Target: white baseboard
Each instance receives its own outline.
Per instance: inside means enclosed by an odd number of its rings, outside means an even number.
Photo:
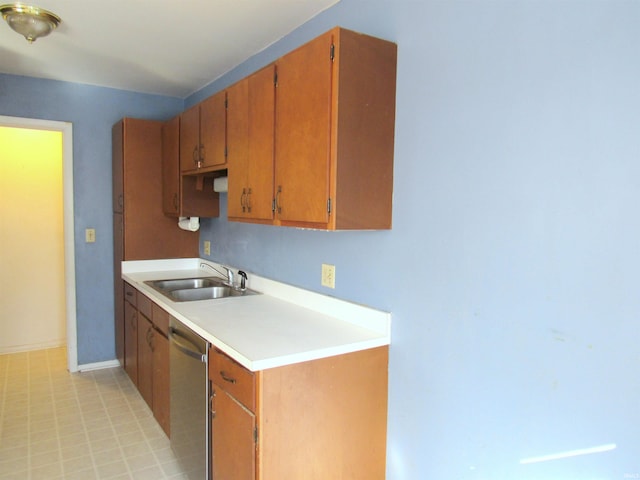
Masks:
[[[120,362],[117,360],[108,360],[110,361],[99,362],[86,364],[78,365],[78,371],[85,372],[89,371],[109,368],[120,367]]]
[[[65,346],[66,342],[66,338],[51,341],[34,344],[20,345],[8,346],[4,346],[0,347],[0,355],[5,354],[19,353],[53,348],[61,347]]]

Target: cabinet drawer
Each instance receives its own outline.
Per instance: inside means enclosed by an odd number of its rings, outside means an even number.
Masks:
[[[219,350],[211,348],[210,352],[209,367],[209,372],[210,380],[225,390],[251,411],[255,413],[255,378],[254,373],[246,369]]]
[[[154,303],[152,305],[152,321],[156,328],[166,336],[168,336],[169,317],[169,313],[164,310],[160,307]]]
[[[142,294],[143,293],[138,292],[137,299],[137,307],[140,313],[146,317],[147,319],[151,320],[152,316],[152,304],[151,300]]]
[[[136,305],[137,307],[137,291],[134,287],[129,284],[125,282],[124,285],[124,297],[129,303],[135,307]]]

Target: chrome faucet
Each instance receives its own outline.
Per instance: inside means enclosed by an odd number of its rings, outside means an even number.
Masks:
[[[226,271],[228,283],[233,289],[234,286],[234,275],[233,271],[229,268],[224,266],[222,266]]]
[[[227,281],[230,286],[233,286],[234,282],[234,276],[233,271],[229,268],[224,266],[220,266],[226,271],[225,273],[227,277]],[[221,272],[215,267],[207,263],[203,262],[200,263],[200,268],[202,268],[206,267],[212,270],[218,274],[224,274]]]
[[[220,265],[225,271],[227,278],[227,284],[231,287],[243,291],[247,290],[246,289],[247,274],[243,271],[239,270],[238,274],[240,277],[240,285],[236,286],[234,282],[234,273],[232,269],[228,267]],[[214,271],[218,274],[223,274],[218,269],[211,265],[202,261],[200,264],[200,268],[206,267]]]

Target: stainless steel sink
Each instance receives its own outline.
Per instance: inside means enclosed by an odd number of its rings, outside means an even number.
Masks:
[[[198,289],[200,288],[218,286],[222,284],[224,280],[213,277],[208,278],[191,278],[179,279],[159,280],[146,283],[158,290],[164,290],[169,291],[187,289]]]
[[[173,301],[178,302],[193,301],[254,295],[260,293],[249,289],[242,290],[230,287],[223,279],[216,277],[198,277],[196,278],[168,279],[162,280],[148,281],[144,282],[160,293],[164,295]]]

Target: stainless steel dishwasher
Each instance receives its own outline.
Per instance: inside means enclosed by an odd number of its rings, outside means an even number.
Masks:
[[[209,447],[208,442],[209,435],[208,402],[209,397],[207,376],[208,342],[171,316],[169,329],[170,351],[170,417],[171,447],[189,480],[210,480],[210,468],[208,458]]]

